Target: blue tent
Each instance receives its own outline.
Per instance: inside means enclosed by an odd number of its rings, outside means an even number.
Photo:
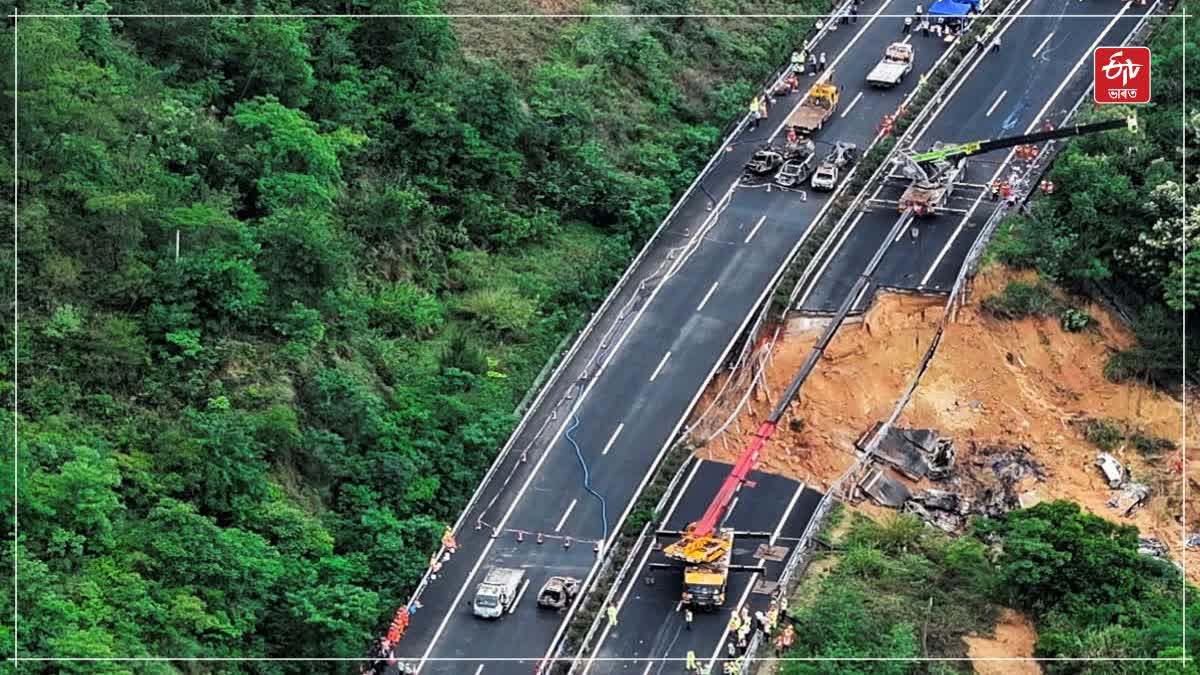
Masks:
[[[966,16],[968,12],[972,7],[974,3],[970,3],[958,2],[954,0],[938,0],[929,7],[929,14],[935,16]]]

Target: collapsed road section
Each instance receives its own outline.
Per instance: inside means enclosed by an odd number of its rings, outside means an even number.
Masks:
[[[584,590],[590,585],[618,528],[704,388],[815,223],[838,195],[743,182],[743,167],[762,144],[771,145],[783,133],[787,115],[778,110],[754,130],[740,124],[690,190],[593,319],[540,394],[440,550],[411,603],[398,614],[396,656],[400,666],[425,672],[529,672],[532,663],[553,652],[579,602],[571,603],[562,613],[541,611],[528,599],[553,576],[579,579]],[[893,0],[860,3],[857,22],[828,22],[819,47],[833,56],[821,74],[797,76],[797,92],[780,97],[783,110],[799,106],[812,86],[832,82],[836,72],[867,72],[877,56],[860,46],[883,42],[895,29],[879,18]],[[810,138],[815,143],[849,142],[864,147],[878,135],[877,121],[915,90],[915,80],[879,93],[856,77],[839,83],[841,93],[852,101]],[[514,597],[504,616],[485,622],[474,615],[470,602],[479,584],[493,568],[523,569],[531,591]],[[927,71],[941,50],[918,51],[914,71]]]
[[[736,560],[724,561],[722,555],[737,548],[738,530],[723,519],[754,466],[767,439],[775,432],[782,417],[780,410],[791,405],[804,381],[812,372],[844,319],[851,313],[861,312],[869,292],[879,285],[878,277],[895,274],[896,265],[922,265],[922,261],[893,254],[894,244],[910,231],[914,239],[926,213],[913,200],[901,204],[904,193],[920,176],[903,174],[883,180],[906,179],[906,185],[894,195],[892,204],[879,208],[887,181],[871,186],[879,221],[867,236],[854,241],[853,255],[838,257],[839,249],[854,229],[836,231],[841,243],[829,249],[800,307],[813,295],[810,290],[829,278],[825,275],[832,266],[840,283],[824,289],[824,309],[833,311],[833,321],[828,321],[765,422],[752,415],[757,430],[745,449],[727,458],[737,462],[704,517],[682,529],[683,538],[657,555],[683,565],[674,571],[683,583],[682,594],[673,605],[666,603],[640,610],[653,612],[655,626],[690,625],[688,610],[696,595],[686,582],[688,572],[713,563],[729,562],[730,572],[722,572],[729,579],[735,578],[734,572],[748,572]],[[1017,107],[1000,127],[1001,132],[1020,124],[1024,115],[1027,133],[996,134],[995,141],[937,146],[932,153],[910,151],[907,164],[927,170],[938,167],[923,166],[950,158],[954,160],[977,153],[1039,143],[1058,135],[1105,131],[1129,125],[1123,120],[1083,129],[1034,129],[1031,119],[1040,121],[1051,105],[1069,105],[1075,98],[1061,94],[1071,84],[1091,46],[1107,39],[1119,44],[1130,36],[1141,16],[1128,16],[1128,6],[1115,17],[1101,17],[1066,31],[1060,26],[1045,26],[1043,22],[1028,22],[1014,34],[1036,35],[1039,30],[1062,31],[1067,37],[1055,48],[1067,52],[1067,58],[1054,57],[1053,66],[1030,71],[1027,57],[1022,54],[999,55],[988,49],[977,49],[967,74],[993,64],[1011,73],[1025,90]],[[588,672],[626,672],[631,670],[618,659],[646,659],[657,653],[658,665],[648,660],[644,668],[650,673],[667,661],[702,657],[711,668],[724,652],[729,631],[725,616],[692,616],[697,627],[703,620],[707,630],[662,633],[668,644],[657,640],[648,645],[640,636],[625,636],[617,625],[613,631],[600,627],[601,638],[582,659]],[[946,114],[955,112],[953,95],[964,88],[965,76],[954,83],[939,112],[920,130],[922,135],[938,124],[962,124]],[[981,78],[970,85],[979,94],[999,99],[1010,83],[1006,78]],[[1064,0],[1023,3],[1022,10],[1036,6],[1035,12],[1063,13],[1069,9]],[[955,263],[952,278],[960,274],[966,255],[952,258],[940,253],[934,265]],[[722,663],[733,668],[744,667],[743,654],[735,643],[730,651],[739,655],[736,663]],[[976,199],[973,206],[959,212],[969,218],[982,200]],[[631,588],[644,574],[627,579],[624,594]],[[861,221],[864,214],[850,212],[846,218]],[[939,199],[938,206],[947,211],[954,207]],[[744,601],[725,607],[737,612]],[[657,564],[670,571],[673,566],[665,561]],[[905,499],[903,492],[885,498]],[[960,105],[977,105],[979,97]],[[755,499],[754,492],[739,499]],[[1001,30],[1010,30],[1019,18]],[[752,654],[757,644],[752,642],[748,651]],[[759,606],[770,601],[759,598]],[[956,233],[945,238],[954,241]]]

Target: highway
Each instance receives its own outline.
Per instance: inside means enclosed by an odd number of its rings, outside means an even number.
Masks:
[[[1093,46],[1122,44],[1148,7],[1113,3],[1109,14],[1084,17],[1016,18],[1002,32],[1002,50],[980,54],[973,70],[950,91],[948,101],[915,137],[914,147],[923,152],[937,140],[954,143],[1013,135],[1038,130],[1046,118],[1056,125],[1062,122],[1067,110],[1090,84]],[[853,312],[866,311],[879,287],[948,292],[980,228],[995,208],[980,190],[963,189],[951,198],[949,206],[968,213],[948,213],[916,221],[916,237],[911,230],[894,243],[882,261],[873,282],[855,304]],[[807,314],[834,314],[898,216],[894,208],[872,206],[869,211],[857,214],[798,299],[797,307]],[[990,183],[994,175],[1006,178],[1010,169],[1001,165],[1013,157],[1010,151],[1003,150],[969,159],[967,181],[979,184]],[[1051,15],[1081,11],[1079,2],[1071,0],[1024,0],[1021,14]],[[895,181],[875,187],[871,197],[895,201],[904,187]]]
[[[983,54],[967,78],[952,84],[945,105],[915,137],[918,149],[924,149],[935,140],[964,141],[1033,131],[1049,114],[1056,125],[1089,83],[1090,57],[1094,44],[1120,44],[1133,29],[1144,8],[1121,5],[1121,15],[1085,18],[1015,19],[1001,36],[1012,51]],[[616,631],[602,630],[599,645],[591,653],[584,670],[592,674],[677,672],[681,667],[679,660],[691,649],[703,660],[719,659],[724,643],[728,611],[717,617],[697,617],[692,631],[684,631],[677,598],[680,588],[679,578],[659,571],[657,585],[644,586],[645,566],[662,553],[643,552],[642,567],[622,592],[621,618]],[[977,190],[957,206],[967,212],[918,222],[918,237],[903,236],[890,247],[877,272],[881,284],[933,290],[949,290],[978,229],[992,209]],[[799,300],[805,311],[833,314],[900,215],[892,208],[852,215],[849,228]],[[741,491],[732,521],[738,528],[765,530],[785,520],[784,536],[803,528],[816,502],[783,514],[783,498],[755,489]],[[672,509],[669,527],[677,528],[698,517],[716,486],[697,479],[682,486],[681,505]],[[977,160],[970,180],[986,184],[1012,154],[996,153],[1000,157]],[[1074,9],[1067,0],[1028,0],[1018,8],[1025,14],[1049,14]],[[740,591],[729,593],[728,610],[748,601],[754,611],[767,603],[766,597],[746,593],[743,581]],[[744,525],[736,509],[750,510],[756,500],[773,510]],[[885,184],[866,187],[874,197],[896,199],[901,189]],[[735,564],[756,564],[744,549],[735,553]],[[858,312],[870,305],[869,291],[857,303]],[[712,672],[720,672],[718,660]]]
[[[593,544],[613,534],[703,390],[828,202],[828,195],[750,187],[735,189],[743,166],[758,144],[777,135],[788,112],[800,99],[795,95],[781,100],[757,131],[746,130],[712,167],[702,184],[723,206],[710,212],[703,192],[693,193],[631,273],[632,282],[623,287],[535,406],[513,440],[513,451],[498,466],[456,531],[458,550],[417,598],[419,602],[396,656],[428,673],[525,673],[554,646],[568,616],[538,610],[532,598],[545,579],[558,573],[587,579],[599,562]],[[902,86],[887,90],[866,90],[863,78],[889,41],[901,38],[898,18],[875,18],[893,6],[892,0],[873,0],[862,3],[859,20],[827,35],[816,49],[828,53],[834,82],[843,85],[841,110],[814,139],[822,156],[832,141],[849,140],[863,147],[874,137],[881,116],[893,110],[940,53],[940,47],[918,48],[916,67]],[[526,569],[531,584],[512,614],[495,621],[476,620],[469,608],[474,589],[488,568],[515,565]],[[585,465],[592,490],[584,489]],[[535,543],[537,532],[545,535],[544,544]],[[804,89],[814,80],[805,76]]]
[[[670,563],[649,541],[633,554],[640,564],[616,595],[619,612],[616,629],[604,628],[583,673],[598,675],[605,673],[635,673],[642,675],[679,672],[689,650],[695,650],[699,659],[712,660],[723,654],[729,610],[695,614],[691,629],[686,628],[679,605],[683,574],[672,570],[652,570],[651,563]],[[822,494],[799,483],[779,476],[755,472],[750,475],[755,487],[743,489],[728,515],[726,525],[740,531],[771,532],[772,538],[735,538],[733,565],[763,566],[762,574],[732,572],[726,594],[728,607],[739,607],[748,602],[752,612],[766,609],[770,599],[769,593],[752,592],[757,576],[767,581],[777,580],[792,546],[804,532]],[[669,501],[670,506],[663,519],[662,530],[680,531],[702,511],[731,467],[726,464],[696,461]],[[782,560],[764,560],[754,555],[764,542],[784,549]],[[674,538],[660,535],[659,544],[666,546]]]

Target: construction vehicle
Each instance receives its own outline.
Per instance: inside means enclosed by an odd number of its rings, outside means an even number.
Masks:
[[[720,607],[725,601],[726,589],[730,568],[730,555],[726,553],[712,562],[687,565],[684,570],[684,590],[682,596],[683,602],[693,608],[712,611]],[[722,528],[717,536],[718,548],[727,552],[733,548],[734,532],[733,528]]]
[[[883,56],[876,66],[869,73],[866,79],[871,86],[882,87],[891,87],[901,82],[905,76],[912,70],[914,59],[914,47],[910,44],[898,42],[892,44],[885,49]]]
[[[559,576],[552,576],[541,588],[537,597],[537,604],[541,607],[555,609],[562,609],[570,604],[570,603],[578,593],[581,583],[578,578]]]
[[[809,91],[804,101],[786,118],[785,124],[801,135],[808,136],[822,128],[824,123],[835,113],[839,99],[839,88],[829,81],[816,83]]]
[[[773,181],[783,187],[794,187],[803,183],[808,177],[811,170],[811,161],[815,151],[815,146],[812,141],[802,137],[797,137],[796,141],[787,144],[782,153],[784,161]]]
[[[1137,120],[1135,116],[1127,119],[1119,119],[1083,125],[1074,125],[1032,133],[954,145],[936,142],[928,152],[917,154],[907,153],[898,160],[901,172],[911,182],[898,201],[898,210],[903,213],[911,210],[914,215],[921,216],[935,215],[951,195],[956,184],[965,178],[967,157],[995,150],[1038,143],[1050,140],[1094,133],[1121,128],[1126,128],[1137,133]]]
[[[488,573],[483,582],[478,585],[473,604],[473,611],[475,615],[484,618],[497,618],[513,609],[525,580],[525,570],[510,568],[493,568]]]
[[[830,191],[834,189],[840,177],[841,170],[853,164],[857,159],[857,146],[852,143],[838,141],[822,162],[812,177],[811,183],[814,190],[825,191]]]

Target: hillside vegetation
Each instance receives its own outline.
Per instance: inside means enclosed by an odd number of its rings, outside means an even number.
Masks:
[[[796,592],[788,613],[795,624],[796,644],[784,655],[795,659],[864,657],[896,659],[887,661],[839,662],[836,671],[823,662],[796,660],[779,665],[780,675],[811,675],[834,672],[861,675],[947,674],[971,671],[965,636],[990,632],[1001,607],[1017,608],[1031,618],[1038,631],[1035,657],[1071,659],[1178,659],[1183,656],[1183,578],[1177,569],[1164,560],[1139,555],[1137,529],[1085,513],[1075,504],[1057,500],[1010,513],[1001,519],[979,519],[970,534],[953,540],[908,513],[873,522],[856,514],[837,540],[839,548],[833,559],[816,563],[826,571],[811,575]],[[1041,661],[1040,665],[1046,674],[1196,675],[1195,661],[1063,661]],[[1187,616],[1187,635],[1195,635],[1200,623],[1194,612]],[[945,661],[904,661],[929,657]]]
[[[1097,134],[1069,141],[1047,176],[1057,187],[1053,194],[1033,200],[1029,214],[1013,217],[1004,222],[990,253],[1010,265],[1035,268],[1043,276],[1073,290],[1090,291],[1100,286],[1131,309],[1140,345],[1114,356],[1108,363],[1108,376],[1115,380],[1138,377],[1178,391],[1186,373],[1200,373],[1200,340],[1191,337],[1185,364],[1182,326],[1185,316],[1193,324],[1200,318],[1200,186],[1197,182],[1197,166],[1200,161],[1200,88],[1185,85],[1183,73],[1200,73],[1200,33],[1185,30],[1181,18],[1167,18],[1157,27],[1150,45],[1152,50],[1153,104],[1120,111],[1121,115],[1137,112],[1140,131]],[[1175,13],[1200,11],[1200,1],[1187,0],[1176,3]],[[1114,115],[1112,110],[1083,111],[1082,120]],[[1185,240],[1188,260],[1184,265]]]
[[[515,408],[559,343],[581,325],[710,154],[724,127],[811,24],[791,21],[506,20],[384,19],[93,19],[20,20],[20,293],[19,356],[20,652],[27,656],[358,656],[414,588],[446,524],[453,521],[516,421]],[[440,11],[438,0],[186,2],[19,1],[21,12],[423,13]],[[24,666],[23,672],[158,673],[205,669],[159,663],[56,663]],[[666,13],[731,9],[718,1],[643,0],[565,8]],[[540,40],[518,59],[459,40],[493,26]],[[336,671],[336,665],[223,664],[220,672]],[[15,393],[11,360],[0,359],[0,386],[7,401]],[[0,261],[7,298],[14,272],[11,239]],[[4,445],[12,447],[13,411],[0,412]],[[3,350],[12,354],[12,313],[4,313]],[[0,156],[6,176],[14,170],[10,139]],[[0,629],[0,656],[13,649],[8,626]],[[10,21],[0,53],[12,55],[14,31]],[[13,92],[11,61],[4,61],[5,89]],[[813,0],[786,7],[800,12],[823,4]],[[532,0],[524,11],[556,8]]]

